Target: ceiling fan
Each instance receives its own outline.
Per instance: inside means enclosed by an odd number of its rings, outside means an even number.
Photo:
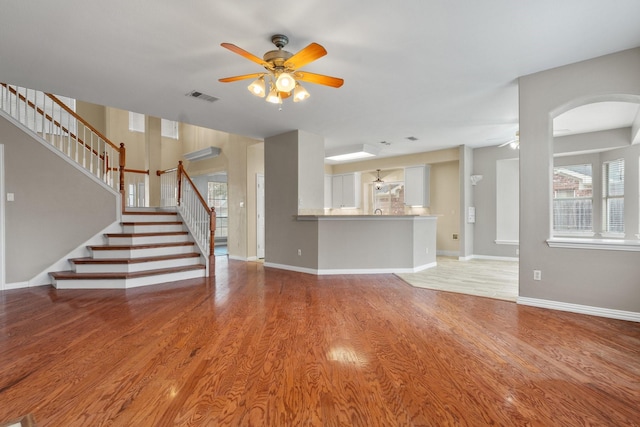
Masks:
[[[288,44],[288,36],[277,34],[270,39],[278,49],[266,52],[262,59],[233,44],[223,42],[221,46],[254,62],[264,67],[268,72],[255,73],[218,79],[222,83],[233,82],[246,79],[257,78],[248,87],[249,91],[257,97],[266,97],[266,101],[277,104],[281,104],[283,99],[290,97],[293,91],[293,101],[298,102],[306,99],[311,95],[299,83],[306,82],[338,88],[343,85],[343,79],[299,70],[304,66],[326,55],[327,51],[320,44],[312,43],[298,52],[294,54],[282,49]]]
[[[517,131],[515,135],[515,139],[510,140],[500,145],[499,144],[499,148],[509,145],[511,149],[518,149],[520,148],[519,143],[520,145],[519,136],[519,131]]]

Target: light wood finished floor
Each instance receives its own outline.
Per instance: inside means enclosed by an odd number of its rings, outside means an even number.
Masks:
[[[0,292],[0,423],[32,412],[39,426],[482,426],[640,426],[640,324],[523,306],[505,301],[411,287],[394,275],[334,276],[320,277],[265,268],[261,263],[245,263],[220,257],[216,265],[217,277],[128,290],[57,290],[45,287]]]
[[[510,261],[479,259],[474,259],[466,261],[461,261],[454,257],[437,257],[437,266],[417,273],[398,274],[398,276],[411,285],[416,287],[453,292],[499,299],[516,302],[518,295],[518,262]]]

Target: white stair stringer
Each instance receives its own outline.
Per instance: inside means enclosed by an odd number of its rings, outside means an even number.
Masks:
[[[197,247],[176,213],[148,209],[122,214],[122,233],[110,233],[105,235],[106,245],[89,246],[90,257],[70,259],[72,270],[50,273],[53,285],[59,289],[123,289],[204,277],[206,276],[206,266],[204,257],[197,251]]]

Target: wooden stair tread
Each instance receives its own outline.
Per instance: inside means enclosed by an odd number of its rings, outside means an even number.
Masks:
[[[165,211],[127,211],[122,214],[124,215],[176,215],[177,217],[177,212]]]
[[[90,249],[95,250],[128,250],[147,249],[168,247],[181,246],[192,246],[196,244],[193,242],[172,242],[168,243],[143,244],[131,245],[99,245],[89,246]]]
[[[191,258],[200,257],[200,255],[196,251],[191,253],[149,257],[135,258],[128,258],[124,259],[116,258],[95,259],[90,257],[71,259],[69,261],[75,264],[130,264],[151,262],[158,261],[166,261],[170,260]]]
[[[139,272],[121,273],[78,273],[71,271],[63,271],[49,273],[55,280],[81,280],[85,279],[90,280],[128,279],[165,274],[191,271],[202,270],[206,268],[204,265],[191,265],[193,266],[188,266],[168,268],[151,270]]]
[[[189,233],[186,231],[180,231],[176,232],[164,232],[142,233],[108,233],[104,236],[111,237],[141,237],[164,236],[169,236],[186,235]]]
[[[121,225],[126,226],[136,226],[167,225],[180,225],[184,224],[180,221],[166,221],[162,222],[158,221],[150,221],[146,222],[122,222]]]

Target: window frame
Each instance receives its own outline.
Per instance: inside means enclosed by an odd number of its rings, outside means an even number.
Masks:
[[[625,196],[625,159],[623,157],[617,159],[602,161],[602,186],[601,190],[602,204],[602,213],[601,236],[609,238],[625,238],[625,216],[624,212]],[[621,223],[622,231],[617,230],[611,231],[610,210],[610,202],[614,201],[621,202]],[[623,178],[617,182],[621,182],[621,194],[610,195],[610,186],[612,183],[610,179],[611,174],[611,165],[616,163],[621,164],[615,172]]]

